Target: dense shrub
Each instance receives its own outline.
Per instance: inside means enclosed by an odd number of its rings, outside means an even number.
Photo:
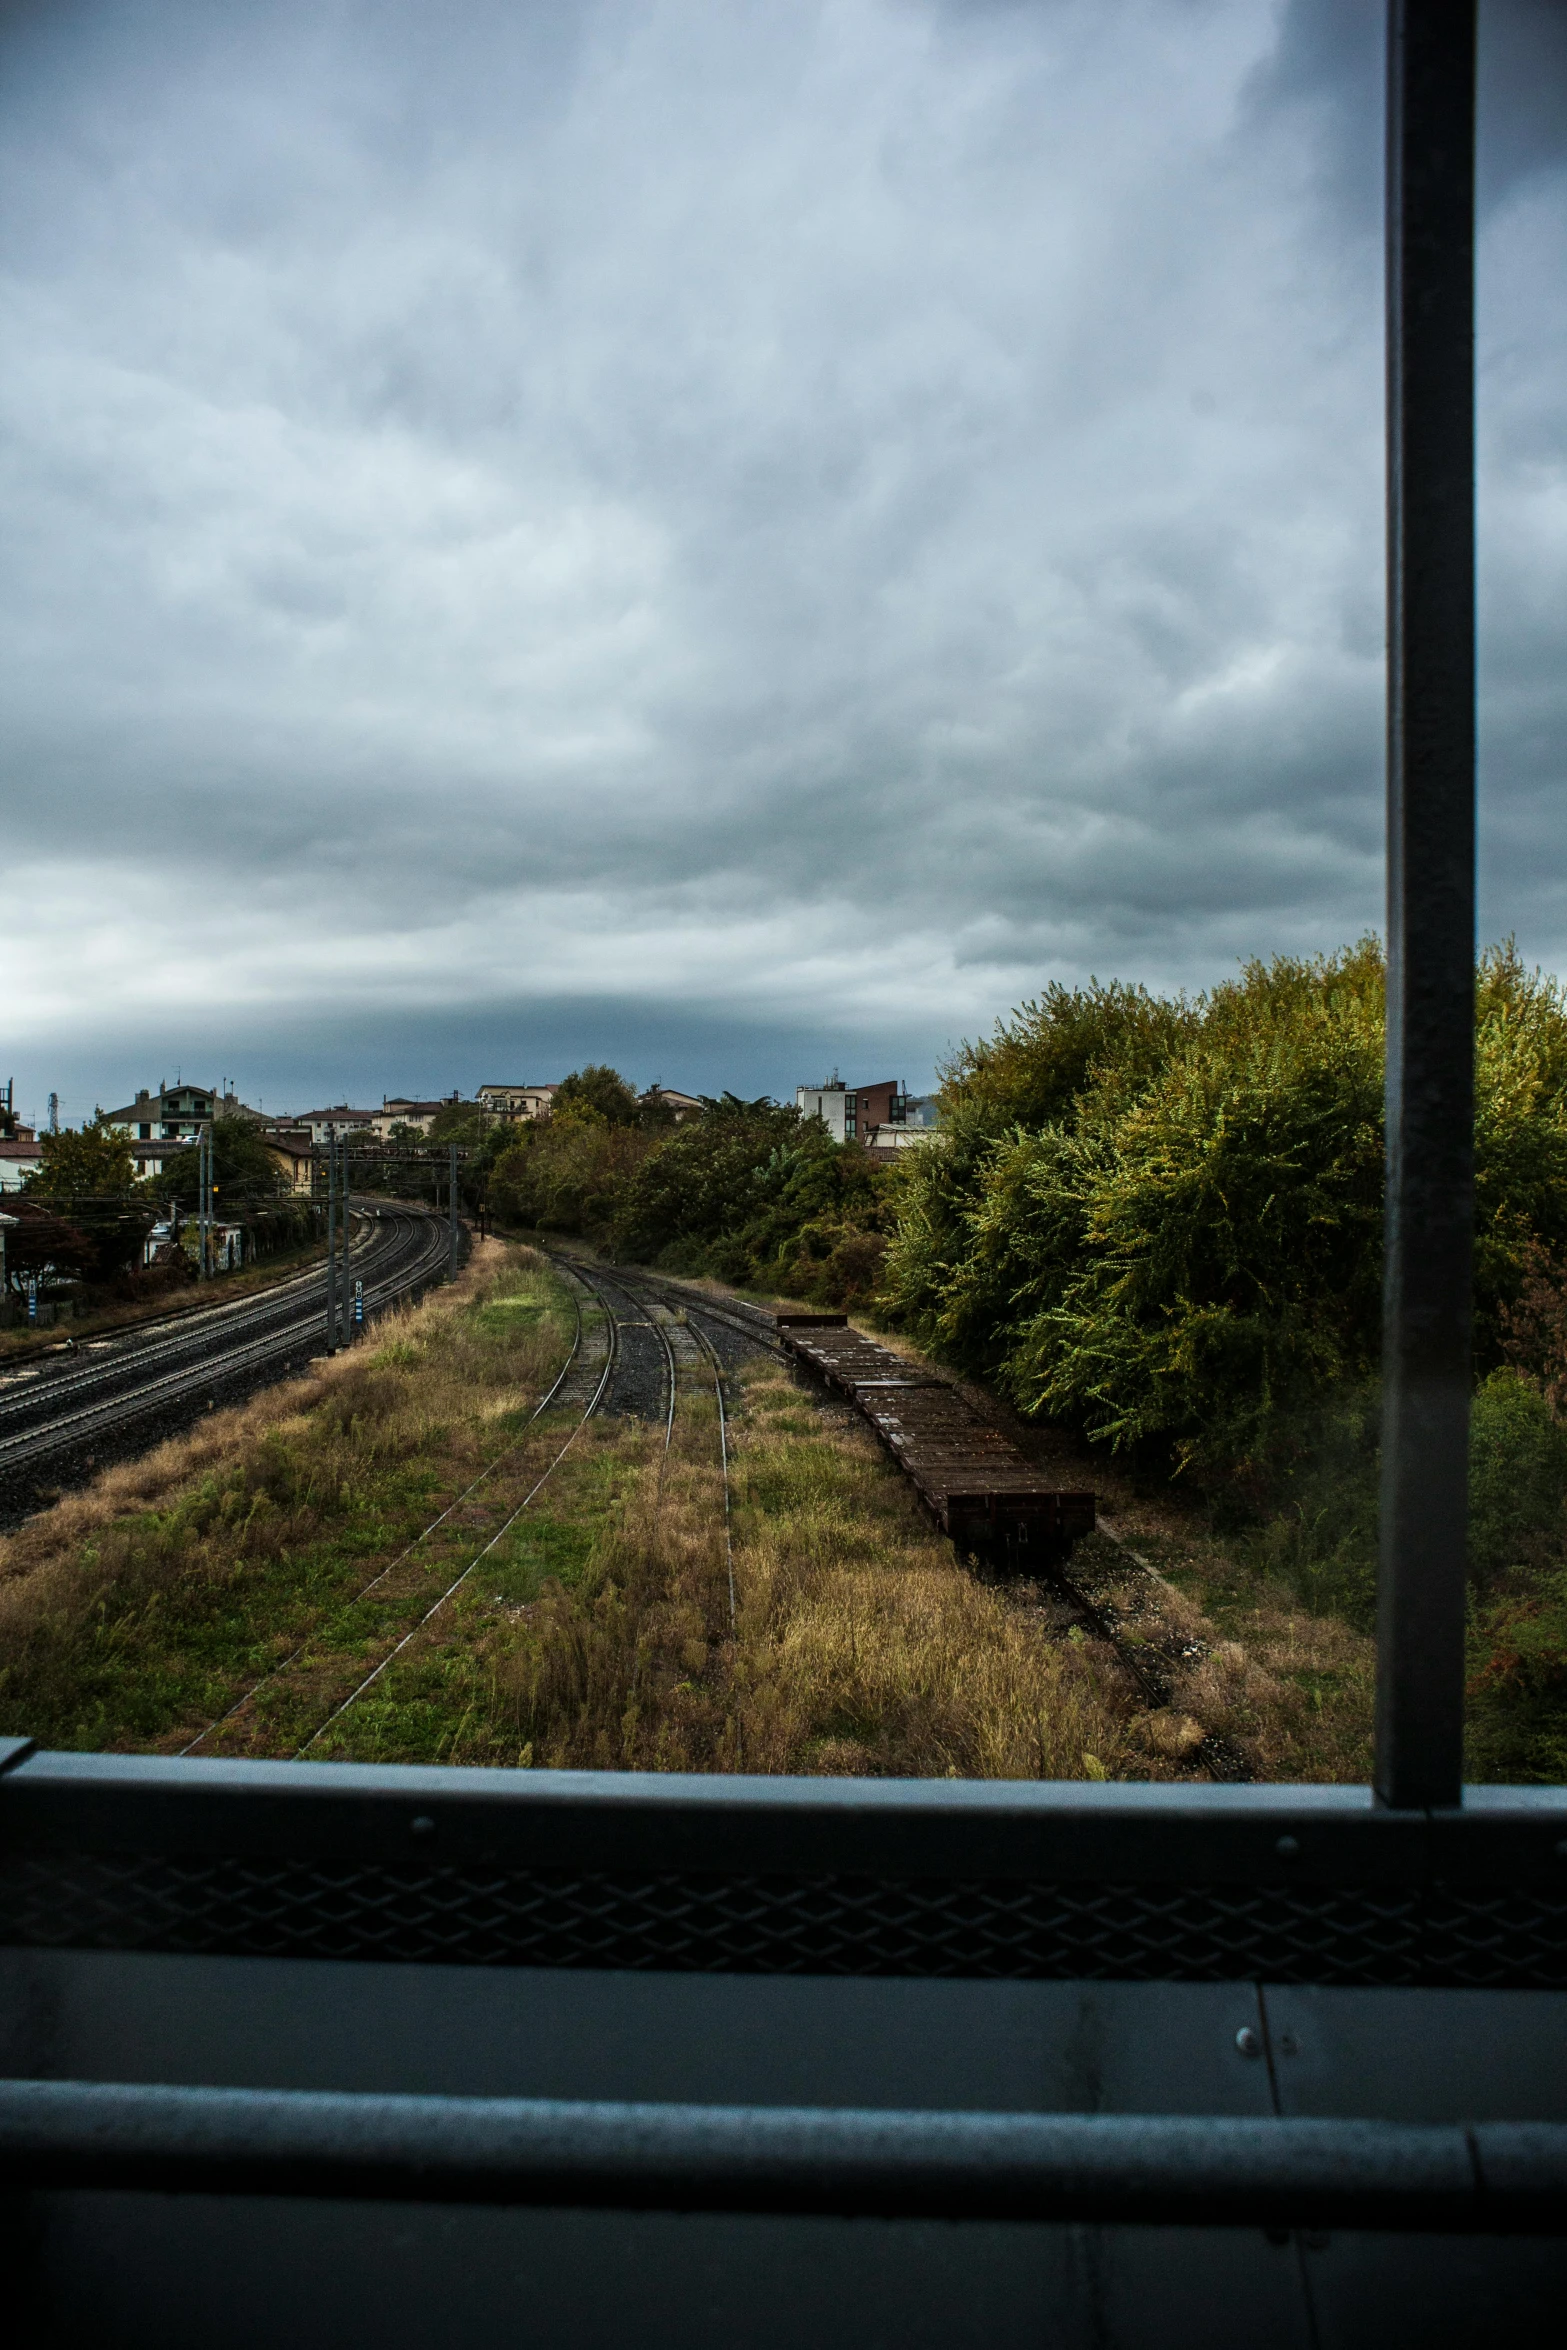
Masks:
[[[819,1120],[803,1120],[794,1108],[726,1095],[683,1124],[612,1125],[586,1100],[515,1136],[490,1174],[490,1203],[507,1222],[592,1236],[619,1256],[688,1275],[706,1274],[819,1303],[866,1305],[875,1291],[891,1221],[892,1179],[858,1144],[835,1145]]]
[[[1052,991],[963,1055],[947,1077],[944,1133],[909,1165],[884,1282],[895,1311],[938,1352],[997,1381],[1025,1412],[1057,1416],[1186,1479],[1309,1604],[1372,1625],[1376,1572],[1383,1135],[1383,961],[1377,944],[1365,941],[1333,957],[1254,964],[1206,997],[1163,1001],[1121,986]],[[1556,981],[1525,970],[1510,946],[1483,956],[1476,981],[1476,1388],[1471,1433],[1471,1763],[1484,1775],[1559,1779],[1567,1769],[1567,1375],[1567,1004]]]
[[[1371,1376],[1380,1346],[1383,962],[1375,941],[1329,957],[1257,964],[1203,998],[1164,1003],[1122,987],[1052,992],[959,1060],[945,1087],[948,1133],[912,1167],[888,1267],[888,1292],[914,1330],[952,1358],[994,1375],[1025,1412],[1051,1412],[1121,1446],[1157,1446],[1206,1481],[1265,1496],[1299,1450],[1299,1427],[1335,1392]],[[1525,1287],[1531,1251],[1567,1244],[1567,1011],[1556,983],[1525,971],[1510,947],[1484,957],[1477,978],[1477,1336],[1482,1367],[1500,1360]]]
[[[608,1227],[624,1191],[651,1146],[650,1138],[635,1129],[588,1115],[519,1128],[494,1161],[489,1177],[489,1203],[501,1220],[539,1229],[598,1236]]]

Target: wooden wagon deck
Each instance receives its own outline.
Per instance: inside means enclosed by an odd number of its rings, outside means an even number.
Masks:
[[[787,1353],[855,1405],[909,1478],[926,1511],[960,1550],[1021,1568],[1058,1559],[1095,1527],[1095,1498],[1092,1492],[1050,1488],[1007,1436],[983,1418],[949,1382],[916,1370],[899,1356],[849,1327],[845,1316],[778,1314],[778,1337]]]

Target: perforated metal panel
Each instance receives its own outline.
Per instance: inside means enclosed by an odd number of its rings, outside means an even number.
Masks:
[[[363,1867],[234,1857],[93,1856],[15,1856],[0,1873],[0,1939],[22,1945],[243,1955],[297,1955],[628,1969],[1036,1979],[1219,1980],[1556,1988],[1567,1982],[1567,1888],[1554,1900],[1508,1887],[1451,1889],[1134,1884],[570,1873],[421,1865]]]

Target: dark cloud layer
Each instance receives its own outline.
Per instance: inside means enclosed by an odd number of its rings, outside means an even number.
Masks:
[[[783,1085],[823,1060],[892,1059],[908,1077],[1047,978],[1097,971],[1200,986],[1245,954],[1331,945],[1381,918],[1380,12],[1346,0],[1042,0],[1010,6],[835,0],[797,9],[678,0],[516,7],[125,4],[8,16],[0,171],[3,750],[8,872],[1,1048],[30,1085],[93,1094],[168,1053],[371,1090],[609,1052],[669,1081]],[[1553,966],[1567,960],[1560,832],[1567,499],[1567,12],[1542,0],[1484,10],[1480,315],[1483,920]]]

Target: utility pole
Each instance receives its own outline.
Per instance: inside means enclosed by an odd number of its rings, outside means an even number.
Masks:
[[[349,1207],[350,1174],[349,1165],[349,1134],[346,1128],[340,1140],[340,1191],[342,1206],[341,1256],[339,1293],[342,1342],[345,1347],[351,1342],[349,1246],[350,1242]]]
[[[207,1158],[206,1131],[204,1127],[198,1130],[198,1188],[197,1211],[198,1243],[198,1277],[204,1281],[208,1273],[207,1198]]]
[[[0,1328],[9,1328],[11,1319],[9,1277],[6,1259],[6,1231],[19,1225],[20,1219],[7,1213],[0,1213]]]
[[[458,1241],[459,1237],[457,1195],[458,1145],[454,1140],[450,1145],[449,1176],[449,1277],[455,1279],[458,1269]]]
[[[329,1357],[336,1354],[336,1156],[334,1131],[329,1124],[327,1134],[327,1227],[328,1247],[326,1273],[326,1351]]]

